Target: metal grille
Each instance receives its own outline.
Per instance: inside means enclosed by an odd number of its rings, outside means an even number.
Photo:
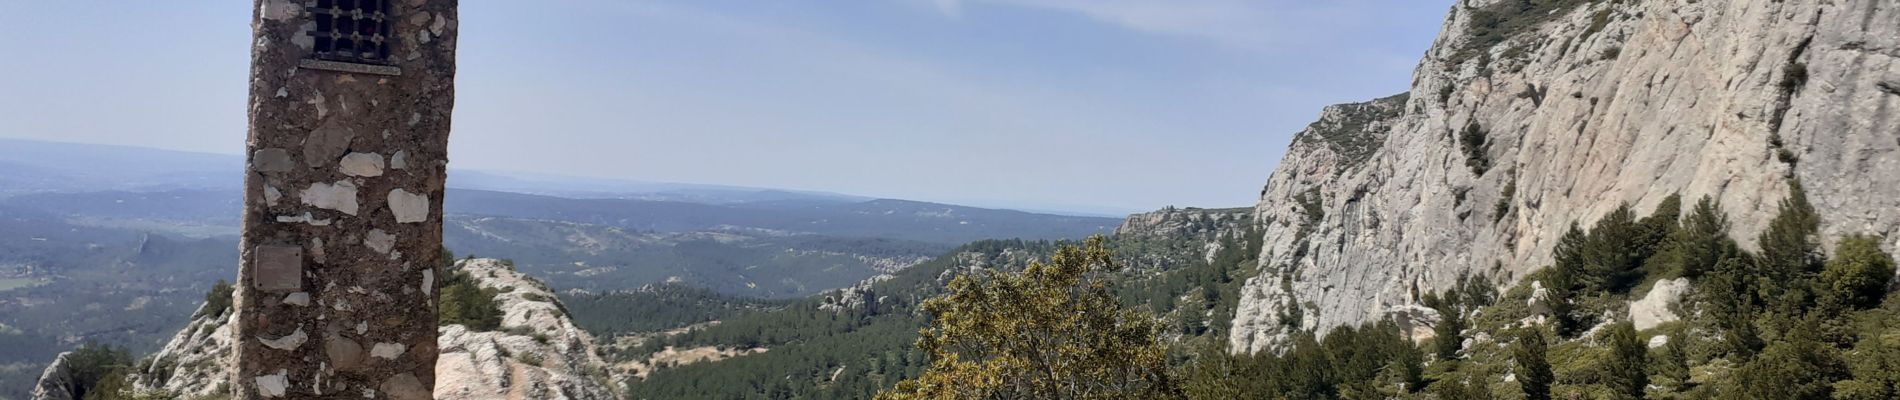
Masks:
[[[391,19],[387,12],[389,0],[315,0],[313,5],[308,8],[315,18],[315,28],[308,33],[314,40],[313,59],[319,60],[381,65],[387,64],[391,37],[389,28]]]

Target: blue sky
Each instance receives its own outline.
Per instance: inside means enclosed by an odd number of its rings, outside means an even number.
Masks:
[[[455,167],[645,180],[789,188],[981,205],[1105,212],[1145,210],[1169,205],[1219,207],[1251,205],[1293,133],[1310,122],[1324,105],[1370,99],[1406,90],[1415,63],[1436,35],[1451,2],[1410,0],[881,0],[842,1],[694,0],[661,1],[555,0],[530,2],[462,1],[458,96],[450,156]],[[0,116],[0,137],[104,143],[235,154],[243,150],[249,1],[0,1]]]

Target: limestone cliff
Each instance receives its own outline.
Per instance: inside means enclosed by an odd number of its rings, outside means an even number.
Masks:
[[[1454,5],[1439,37],[1416,69],[1410,95],[1326,108],[1318,122],[1300,133],[1270,179],[1254,212],[1265,237],[1259,275],[1246,283],[1229,340],[1235,352],[1271,350],[1295,329],[1323,331],[1372,321],[1406,310],[1422,292],[1445,289],[1462,274],[1481,272],[1509,283],[1548,263],[1551,248],[1569,223],[1588,223],[1626,201],[1645,211],[1673,192],[1690,199],[1711,195],[1732,215],[1769,215],[1792,177],[1801,180],[1826,220],[1823,234],[1872,233],[1900,237],[1900,135],[1900,4],[1890,0],[1693,0],[1547,1],[1525,8],[1499,0],[1466,0]],[[1736,217],[1735,236],[1751,239],[1767,221]]]
[[[543,284],[513,270],[499,260],[475,259],[459,261],[457,268],[468,273],[480,287],[500,290],[495,300],[503,316],[498,330],[478,333],[458,324],[439,328],[435,394],[438,399],[614,399],[617,392],[591,336],[574,324],[552,292]],[[229,312],[199,316],[180,332],[133,379],[141,391],[168,393],[183,398],[205,397],[227,392],[231,365],[231,316]],[[404,349],[377,347],[359,350],[368,360],[396,355]]]

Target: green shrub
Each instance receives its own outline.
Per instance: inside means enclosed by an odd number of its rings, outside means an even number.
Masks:
[[[219,279],[205,295],[205,304],[198,312],[193,315],[194,319],[198,317],[207,316],[217,316],[222,315],[231,308],[233,301],[233,297],[234,287],[225,280]]]
[[[495,298],[498,292],[494,289],[480,287],[466,271],[456,271],[445,278],[439,293],[438,304],[439,325],[462,325],[472,331],[492,331],[500,326],[502,315]]]
[[[1491,162],[1487,153],[1488,149],[1488,131],[1484,128],[1474,119],[1467,124],[1460,132],[1459,139],[1460,146],[1466,157],[1466,165],[1472,170],[1475,175],[1483,175],[1491,166]]]

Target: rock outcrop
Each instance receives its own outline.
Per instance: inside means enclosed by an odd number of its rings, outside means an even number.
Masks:
[[[477,332],[459,324],[439,327],[435,393],[437,399],[614,399],[618,391],[607,366],[597,352],[593,337],[574,324],[553,293],[543,284],[512,269],[501,261],[490,259],[461,260],[455,268],[468,274],[479,286],[500,291],[495,299],[503,317],[496,331]],[[228,392],[232,358],[230,312],[196,318],[155,355],[154,362],[132,377],[139,390],[185,398],[206,397]],[[381,345],[359,350],[371,358],[395,358],[408,349]]]
[[[1676,321],[1680,319],[1678,311],[1680,301],[1690,288],[1690,281],[1686,278],[1679,278],[1659,281],[1653,287],[1645,296],[1638,300],[1631,302],[1628,309],[1630,319],[1636,329],[1641,330],[1651,329],[1664,323]]]
[[[1448,289],[1461,275],[1482,273],[1508,284],[1549,263],[1551,249],[1570,223],[1589,223],[1624,202],[1646,211],[1671,194],[1718,199],[1734,221],[1734,235],[1746,241],[1761,230],[1792,179],[1799,179],[1824,218],[1823,237],[1867,232],[1900,239],[1900,196],[1890,195],[1900,176],[1900,48],[1900,9],[1891,0],[1579,1],[1543,2],[1525,12],[1500,0],[1468,0],[1454,6],[1441,34],[1416,70],[1409,95],[1326,108],[1318,122],[1299,134],[1267,185],[1255,212],[1264,236],[1260,273],[1246,284],[1229,339],[1235,352],[1276,349],[1293,330],[1325,330],[1375,321],[1393,307],[1414,303],[1421,292]]]
[[[480,286],[503,291],[495,298],[503,314],[500,330],[491,332],[474,332],[459,324],[440,327],[438,341],[441,352],[437,364],[435,394],[437,399],[521,399],[582,400],[615,398],[613,378],[608,375],[607,363],[597,354],[594,339],[571,321],[564,308],[545,285],[492,258],[459,261],[458,268],[472,276]]]
[[[32,400],[79,400],[72,390],[74,381],[69,365],[69,358],[72,352],[65,352],[58,355],[54,361],[45,369],[32,391]]]
[[[889,275],[880,275],[880,276],[846,288],[827,291],[822,295],[823,299],[819,309],[839,313],[854,310],[862,310],[868,313],[876,313],[880,302],[880,298],[872,287],[876,282],[888,279]]]
[[[130,378],[140,390],[166,393],[183,398],[201,398],[230,393],[230,374],[234,369],[235,359],[231,357],[234,313],[228,310],[216,311],[207,310],[208,305],[201,305],[194,318],[162,348],[154,354],[150,364],[140,366],[141,370]]]
[[[1140,256],[1132,261],[1135,267],[1161,268],[1180,265],[1196,259],[1211,263],[1217,253],[1232,240],[1242,239],[1253,225],[1254,209],[1246,208],[1212,209],[1169,207],[1158,211],[1131,215],[1115,231],[1113,237],[1118,242],[1141,245],[1142,251],[1124,253]]]

